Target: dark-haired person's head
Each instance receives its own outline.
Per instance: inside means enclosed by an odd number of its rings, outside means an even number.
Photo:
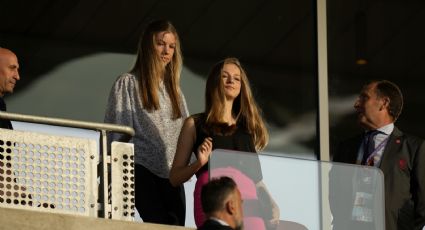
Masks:
[[[231,227],[238,230],[243,228],[243,216],[242,201],[240,192],[236,184],[233,179],[224,176],[219,178],[214,178],[202,187],[201,196],[201,201],[203,210],[207,217],[209,218],[213,217],[225,221]]]
[[[402,111],[403,105],[403,96],[401,91],[399,87],[394,83],[387,80],[379,80],[381,81],[376,81],[376,93],[379,98],[383,98],[387,97],[389,100],[389,105],[387,109],[389,114],[393,117],[394,121],[396,121],[400,115]]]
[[[396,84],[387,80],[375,80],[366,84],[363,88],[354,106],[358,115],[358,121],[365,129],[372,130],[382,127],[390,123],[394,123],[398,118],[401,113],[403,106],[403,97],[400,89]]]

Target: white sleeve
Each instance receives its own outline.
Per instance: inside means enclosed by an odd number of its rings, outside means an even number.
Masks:
[[[105,123],[109,123],[123,125],[133,127],[134,102],[132,96],[135,88],[133,83],[128,75],[121,75],[115,82],[110,92],[106,109],[104,121]],[[108,145],[113,141],[118,141],[122,139],[124,135],[119,133],[113,133],[109,132],[108,135]]]

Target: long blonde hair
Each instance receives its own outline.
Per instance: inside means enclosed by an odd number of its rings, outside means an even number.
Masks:
[[[173,118],[176,119],[182,117],[180,90],[180,75],[182,67],[182,58],[179,37],[175,28],[169,21],[163,20],[158,20],[150,23],[142,34],[141,38],[138,45],[137,59],[131,71],[133,73],[139,78],[139,85],[140,95],[144,108],[149,111],[158,110],[160,107],[159,103],[158,90],[157,90],[160,84],[161,77],[164,76],[163,80],[166,89],[171,101],[173,110]],[[156,53],[154,46],[156,42],[154,35],[164,31],[171,33],[175,36],[176,44],[174,54],[171,61],[164,69],[162,62]]]
[[[237,122],[241,122],[252,136],[257,151],[264,149],[268,142],[269,135],[262,118],[260,114],[260,111],[252,94],[249,82],[246,73],[237,58],[227,58],[214,65],[209,74],[206,85],[205,98],[205,105],[206,123],[207,125],[221,122],[224,112],[222,108],[224,108],[225,98],[222,79],[222,71],[225,64],[234,64],[241,70],[241,89],[240,93],[234,101],[232,108],[232,112],[235,117]]]

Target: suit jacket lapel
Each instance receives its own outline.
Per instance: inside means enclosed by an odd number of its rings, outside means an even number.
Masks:
[[[401,144],[403,142],[402,137],[403,139],[403,132],[401,131],[396,127],[394,127],[394,129],[388,140],[381,159],[380,167],[379,167],[384,173],[384,175],[386,171],[390,169],[391,165],[398,161],[395,160],[399,157],[399,156]]]

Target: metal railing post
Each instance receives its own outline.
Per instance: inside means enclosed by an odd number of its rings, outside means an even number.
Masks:
[[[105,218],[110,218],[110,215],[112,211],[111,206],[109,203],[108,189],[109,183],[108,168],[108,164],[112,163],[111,162],[110,159],[111,159],[109,155],[108,157],[107,144],[107,138],[106,131],[102,130],[101,135],[101,143],[100,143],[102,147],[101,149],[102,161],[102,170],[103,172],[101,177],[101,181],[103,196],[103,213]]]
[[[92,130],[100,132],[99,149],[100,153],[99,154],[101,164],[99,163],[97,167],[97,176],[100,180],[100,185],[98,189],[98,202],[103,202],[103,203],[98,210],[98,215],[103,215],[104,218],[112,218],[112,203],[109,191],[110,181],[111,159],[111,155],[109,155],[108,146],[107,132],[115,132],[124,134],[120,141],[127,142],[135,133],[133,128],[126,126],[113,124],[90,122],[81,121],[66,119],[45,117],[3,112],[0,111],[0,119],[6,119],[8,120],[50,125],[68,127]],[[93,155],[92,154],[91,159],[98,158]]]

